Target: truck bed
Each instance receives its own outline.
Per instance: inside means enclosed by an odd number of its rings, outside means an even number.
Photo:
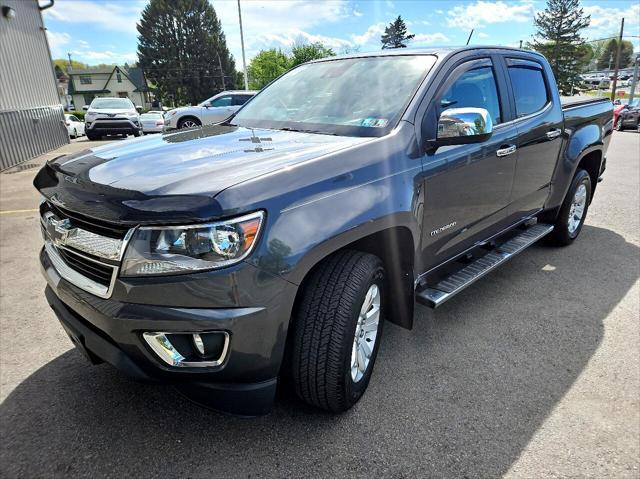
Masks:
[[[602,102],[611,102],[610,98],[604,97],[596,97],[574,95],[574,96],[560,96],[561,104],[562,108],[565,109],[591,104]]]

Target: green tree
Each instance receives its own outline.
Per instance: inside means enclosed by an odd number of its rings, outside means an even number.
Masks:
[[[615,68],[615,64],[618,46],[618,39],[612,39],[607,42],[605,47],[597,60],[597,69],[602,70]],[[620,61],[619,68],[625,68],[632,65],[633,53],[634,50],[633,45],[630,41],[624,40],[622,42]]]
[[[415,34],[409,34],[405,23],[399,15],[398,17],[385,28],[385,32],[381,37],[382,49],[405,48],[407,42],[415,37]]]
[[[143,68],[147,77],[156,87],[156,96],[166,102],[170,99],[177,103],[197,103],[224,89],[235,87],[236,77],[235,62],[227,47],[225,36],[215,11],[208,0],[150,0],[142,12],[141,20],[137,25],[139,66]]]
[[[570,93],[573,84],[577,82],[577,77],[584,67],[584,40],[579,33],[590,24],[590,16],[585,14],[579,3],[579,0],[547,0],[546,8],[535,16],[534,23],[537,29],[537,33],[530,47],[545,55],[550,63],[561,93]]]
[[[275,49],[262,50],[249,62],[248,69],[249,85],[251,89],[261,89],[268,83],[287,71],[291,66],[291,60],[286,54],[279,49]]]
[[[51,61],[54,63],[54,68],[56,67],[60,68],[61,71],[66,72],[69,67],[69,59],[55,59]],[[74,60],[73,59],[71,63],[73,69],[84,69],[89,68],[87,64]]]
[[[290,60],[291,64],[291,67],[313,60],[319,59],[336,55],[334,51],[330,48],[326,47],[320,42],[315,43],[299,44],[293,46]]]

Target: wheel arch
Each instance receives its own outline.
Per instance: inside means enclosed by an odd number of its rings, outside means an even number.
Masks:
[[[385,285],[385,308],[387,312],[393,311],[393,315],[387,314],[386,319],[406,329],[411,329],[413,325],[414,299],[414,270],[415,248],[414,234],[409,226],[390,226],[349,241],[341,241],[337,237],[328,244],[321,245],[322,254],[313,255],[313,262],[307,261],[303,272],[298,271],[299,286],[294,306],[298,303],[307,281],[311,274],[326,258],[341,250],[354,250],[373,254],[382,260],[386,272]]]
[[[179,129],[183,121],[190,119],[197,121],[201,126],[202,124],[202,120],[192,113],[188,113],[179,117],[177,121],[176,120],[176,125]]]

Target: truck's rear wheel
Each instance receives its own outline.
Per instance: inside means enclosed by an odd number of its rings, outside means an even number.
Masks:
[[[298,396],[310,404],[334,412],[342,412],[353,406],[361,397],[368,385],[378,351],[383,320],[384,270],[380,259],[375,256],[357,251],[345,250],[330,256],[318,266],[305,283],[301,298],[294,314],[294,327],[291,363],[293,383]]]
[[[584,169],[579,169],[576,173],[572,181],[571,185],[559,212],[552,235],[554,242],[559,245],[569,245],[575,240],[581,231],[585,220],[590,202],[592,190],[591,179],[588,173]]]

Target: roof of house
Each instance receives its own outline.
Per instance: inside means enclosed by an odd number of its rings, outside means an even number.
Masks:
[[[116,71],[117,70],[124,74],[137,88],[133,91],[140,92],[149,91],[142,68],[136,67],[121,67],[117,65],[112,67],[102,68],[91,68],[74,70],[69,68],[68,73],[72,79],[74,76],[98,74],[103,75],[109,75],[102,89],[90,90],[84,90],[80,93],[106,93],[111,92],[105,88]],[[74,94],[76,91],[73,85],[73,81],[70,81],[69,94]]]

